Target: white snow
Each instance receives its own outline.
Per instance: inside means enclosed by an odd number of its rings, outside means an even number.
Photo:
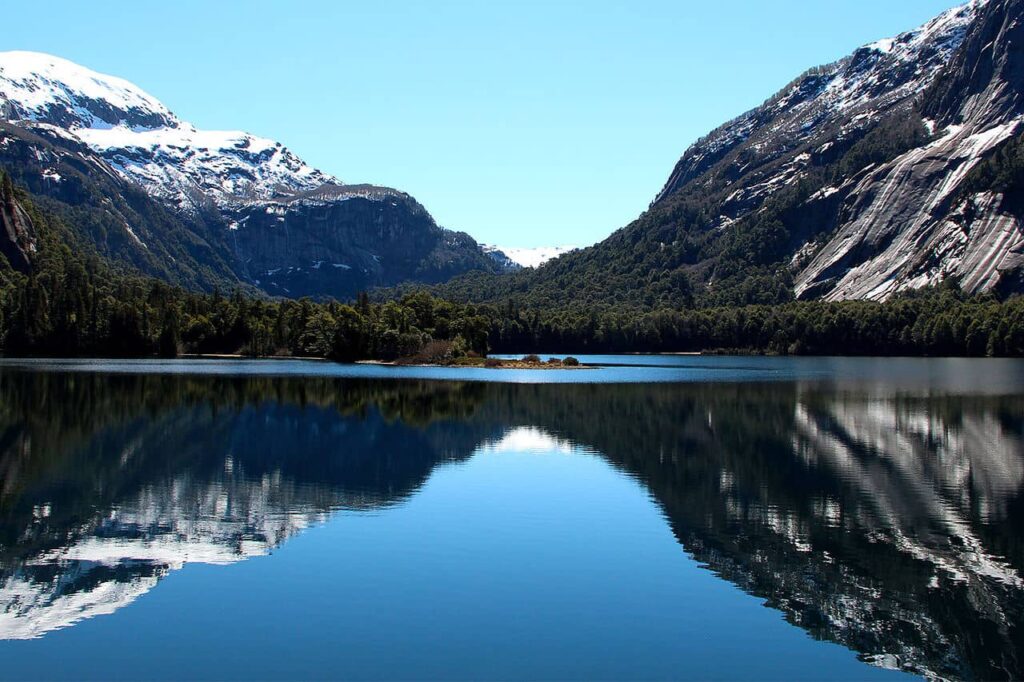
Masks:
[[[0,109],[12,118],[44,123],[58,123],[66,132],[98,152],[123,178],[140,183],[150,194],[190,213],[210,202],[222,206],[250,200],[265,200],[313,190],[325,184],[341,184],[339,180],[306,164],[278,142],[239,131],[203,130],[179,119],[158,100],[127,81],[93,71],[63,59],[35,52],[0,52]]]
[[[162,103],[126,80],[92,71],[75,63],[47,54],[24,51],[0,52],[0,97],[16,106],[21,117],[35,119],[43,117],[51,105],[63,105],[78,118],[78,125],[85,127],[102,127],[111,125],[83,106],[87,100],[100,101],[123,113],[131,111],[161,117],[169,123],[175,117]]]
[[[781,139],[802,140],[835,123],[843,124],[843,131],[860,129],[874,121],[891,106],[923,91],[961,43],[983,0],[973,0],[967,4],[947,11],[918,29],[866,45],[867,55],[863,50],[805,75],[760,107],[719,128],[690,147],[684,157],[691,166],[697,166],[705,158],[741,140],[751,139],[755,151],[766,152]],[[656,200],[660,200],[673,182],[671,178]],[[826,151],[830,146],[827,142],[818,148],[819,153]]]
[[[868,49],[888,54],[892,51],[895,40],[892,38],[885,38],[865,46]]]
[[[180,123],[178,127],[136,131],[124,127],[75,129],[77,136],[99,153],[121,174],[141,184],[154,195],[166,199],[177,199],[186,209],[197,189],[220,205],[240,199],[270,199],[288,192],[307,191],[337,180],[306,164],[278,142],[239,131],[220,131],[200,130],[187,123]]]
[[[478,451],[494,454],[514,452],[515,453],[542,453],[573,454],[579,452],[582,448],[573,442],[556,437],[541,429],[532,427],[516,427],[508,429],[500,439],[484,443]]]
[[[818,191],[808,198],[808,202],[827,198],[839,192],[839,188],[833,186],[829,186]]]
[[[580,247],[573,245],[530,247],[506,247],[490,245],[481,245],[485,252],[501,251],[513,262],[523,267],[530,268],[535,268],[561,255],[575,250]]]

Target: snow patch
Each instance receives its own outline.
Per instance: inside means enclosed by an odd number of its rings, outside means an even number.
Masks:
[[[547,262],[564,254],[579,249],[574,245],[568,245],[544,247],[503,247],[491,245],[481,245],[485,252],[492,252],[499,251],[503,253],[513,262],[523,267],[530,268],[535,268]]]
[[[327,184],[342,185],[338,179],[309,166],[279,142],[238,131],[202,130],[177,118],[166,106],[128,81],[89,70],[64,59],[38,52],[0,52],[0,109],[13,119],[33,121],[63,136],[81,141],[101,155],[122,178],[140,184],[149,194],[189,213],[199,212],[209,201],[222,207],[247,201],[272,199],[312,191]]]

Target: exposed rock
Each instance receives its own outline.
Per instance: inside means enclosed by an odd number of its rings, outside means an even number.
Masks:
[[[11,267],[20,272],[27,273],[31,268],[31,255],[36,251],[36,233],[32,221],[16,198],[9,175],[3,174],[0,184],[0,252],[7,260]]]
[[[165,105],[127,81],[97,73],[51,55],[23,52],[0,52],[0,110],[12,126],[47,139],[65,151],[55,154],[93,178],[91,183],[110,203],[118,203],[118,193],[131,192],[113,185],[137,185],[173,215],[156,225],[126,215],[116,229],[134,242],[111,254],[147,272],[187,286],[254,285],[274,294],[349,297],[366,288],[411,280],[433,283],[470,270],[503,271],[468,235],[440,229],[423,207],[405,193],[385,188],[347,184],[308,165],[278,142],[237,131],[205,131],[177,118]],[[84,196],[61,185],[59,172],[43,160],[56,156],[50,148],[35,148],[15,159],[0,138],[0,164],[14,165],[20,181],[42,194],[76,206]],[[38,141],[7,128],[22,146]],[[86,239],[107,236],[91,232]],[[100,242],[101,253],[112,251]],[[47,172],[58,181],[46,182]]]
[[[1021,87],[1024,83],[1024,4],[1017,0],[994,0],[980,12],[957,56],[936,82],[923,105],[923,112],[938,130],[937,139],[869,172],[853,189],[846,201],[841,227],[810,264],[797,275],[795,289],[798,296],[819,293],[830,299],[861,298],[882,299],[901,289],[914,288],[955,277],[968,292],[996,289],[1004,279],[1015,279],[1022,264],[1021,248],[1024,240],[1020,217],[1004,210],[1003,197],[984,193],[958,199],[958,190],[970,171],[1003,142],[1020,134],[1022,117]]]
[[[487,301],[528,293],[539,300],[556,300],[564,290],[585,291],[588,299],[644,306],[661,305],[776,303],[790,298],[884,299],[898,292],[954,279],[968,292],[996,291],[1002,294],[1024,291],[1024,214],[1021,133],[1024,128],[1024,50],[1024,0],[974,0],[940,15],[918,29],[864,46],[837,62],[809,70],[758,107],[721,126],[686,149],[663,188],[644,215],[595,246],[562,256],[554,266],[518,274],[510,284],[490,283]],[[978,173],[997,158],[1007,162],[995,172]]]
[[[327,290],[352,292],[409,281],[436,283],[471,269],[489,270],[497,267],[469,236],[439,228],[424,208],[410,196],[392,189],[367,186],[327,186],[286,199],[246,204],[223,212],[231,226],[231,245],[243,276],[270,293],[288,296],[316,295]]]

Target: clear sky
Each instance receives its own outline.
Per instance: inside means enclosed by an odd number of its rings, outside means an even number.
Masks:
[[[480,241],[509,246],[590,244],[629,222],[648,206],[687,145],[723,122],[760,103],[807,68],[840,58],[860,45],[910,29],[957,3],[953,0],[667,0],[604,2],[599,0],[361,1],[230,2],[226,0],[145,2],[8,2],[1,49],[41,50],[135,82],[198,127],[238,129],[277,139],[314,165],[349,182],[372,182],[411,192],[445,227],[467,231]]]

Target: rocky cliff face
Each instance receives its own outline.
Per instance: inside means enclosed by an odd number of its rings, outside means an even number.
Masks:
[[[797,295],[820,293],[828,298],[884,298],[898,290],[932,284],[954,276],[968,292],[992,290],[1006,284],[1015,285],[1024,261],[1021,216],[1002,193],[993,190],[965,191],[965,181],[975,167],[1001,145],[1019,135],[1022,118],[1021,89],[1024,84],[1024,24],[1024,4],[1013,0],[994,0],[979,10],[965,41],[924,98],[919,110],[926,127],[936,132],[931,141],[845,181],[838,230],[825,241],[818,254],[796,277]]]
[[[1024,291],[1024,209],[1024,162],[1019,163],[1024,67],[1021,40],[1024,5],[1020,0],[974,0],[944,13],[918,29],[864,46],[838,62],[809,70],[758,107],[721,126],[686,149],[648,211],[598,245],[560,257],[544,268],[517,276],[507,296],[522,290],[542,299],[574,287],[596,301],[614,300],[637,305],[689,305],[692,298],[710,305],[781,302],[792,298],[885,299],[898,292],[954,279],[968,292],[995,291],[1002,293]]]
[[[111,177],[141,189],[190,234],[188,244],[199,242],[212,253],[191,255],[204,276],[180,276],[177,260],[163,262],[164,277],[183,284],[206,286],[234,281],[259,286],[269,292],[344,297],[368,287],[413,280],[435,282],[475,268],[494,273],[502,269],[467,235],[442,230],[418,203],[395,189],[348,185],[308,165],[278,142],[241,132],[202,130],[177,118],[165,105],[125,80],[99,74],[62,59],[37,53],[0,52],[0,114],[9,121],[11,137],[27,138],[20,131],[44,137],[58,137],[60,147],[75,147],[81,172]],[[30,153],[28,170],[4,150],[6,142],[0,138],[0,161],[45,196],[60,197],[62,175]],[[148,222],[127,220],[119,230],[135,237],[142,250],[174,238]],[[164,258],[143,253],[127,259],[134,265],[140,260]],[[334,272],[321,271],[323,263],[338,264]]]
[[[761,107],[724,126],[686,151],[654,205],[656,212],[700,191],[712,196],[714,218],[708,230],[744,230],[771,201],[783,196],[788,205],[780,217],[786,230],[780,261],[791,273],[796,297],[884,299],[896,292],[956,278],[968,292],[983,291],[1014,283],[1023,264],[1021,220],[998,191],[962,192],[973,168],[1020,132],[1023,58],[1020,45],[1024,4],[1015,0],[975,1],[948,12],[915,31],[869,45],[837,63],[807,73]],[[896,121],[919,127],[920,134],[891,132]],[[783,193],[802,184],[807,188],[803,196]]]
[[[408,281],[437,283],[469,270],[495,271],[498,267],[468,235],[438,228],[426,210],[410,196],[392,189],[361,185],[344,186],[326,185],[316,190],[266,202],[246,203],[222,212],[228,221],[230,242],[236,261],[242,264],[242,275],[270,293],[287,296],[317,295],[321,291],[356,291]]]
[[[36,240],[35,229],[30,218],[16,198],[10,178],[5,173],[0,184],[0,251],[14,270],[25,273],[31,269],[31,255],[36,249]]]

